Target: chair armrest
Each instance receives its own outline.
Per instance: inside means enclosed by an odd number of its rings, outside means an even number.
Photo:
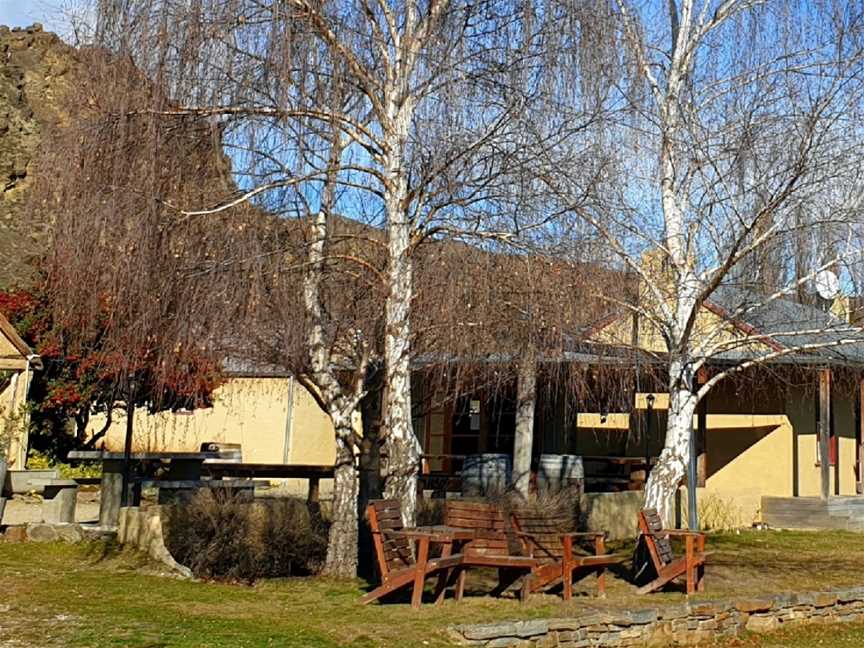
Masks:
[[[698,531],[679,530],[663,530],[662,533],[669,536],[685,537],[689,536],[694,537],[704,537],[706,533]]]
[[[707,534],[703,532],[673,529],[671,530],[664,529],[656,532],[650,532],[640,531],[640,535],[650,536],[654,537],[661,536],[672,536],[685,537],[689,536],[696,537],[703,537]]]
[[[588,537],[592,538],[601,537],[605,537],[605,532],[566,532],[562,531],[560,532],[555,532],[562,537]],[[519,537],[533,538],[534,534],[524,531],[514,530],[513,533]]]

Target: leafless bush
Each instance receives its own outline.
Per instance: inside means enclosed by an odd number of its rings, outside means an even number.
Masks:
[[[557,491],[547,491],[531,493],[527,498],[511,495],[505,499],[503,503],[507,510],[526,520],[547,523],[557,523],[560,531],[572,531],[576,529],[579,516],[579,504],[578,489],[565,489]]]
[[[298,498],[283,498],[249,503],[234,495],[203,489],[187,504],[174,507],[168,518],[167,546],[177,560],[189,567],[198,578],[252,582],[261,578],[316,574],[323,567],[327,542],[327,525],[320,517],[311,514],[305,502]]]

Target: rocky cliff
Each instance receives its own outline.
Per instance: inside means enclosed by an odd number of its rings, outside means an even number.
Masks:
[[[54,34],[46,32],[37,24],[25,29],[10,29],[0,25],[0,288],[18,284],[25,284],[32,278],[33,270],[27,261],[42,251],[47,231],[46,224],[29,218],[23,207],[29,186],[32,166],[47,126],[64,122],[70,116],[62,114],[60,107],[63,94],[74,82],[77,59],[75,50],[64,43]]]

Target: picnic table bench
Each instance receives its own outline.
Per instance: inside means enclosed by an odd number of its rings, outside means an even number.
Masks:
[[[573,532],[561,529],[568,521],[538,514],[507,513],[495,503],[451,500],[444,503],[444,525],[403,528],[400,504],[394,500],[375,500],[368,505],[367,514],[374,541],[382,584],[360,599],[367,603],[412,585],[412,607],[420,607],[425,579],[431,575],[439,576],[434,596],[436,604],[442,602],[447,588],[455,584],[455,600],[463,599],[467,571],[473,568],[497,568],[499,578],[492,594],[501,594],[522,578],[519,599],[524,601],[530,593],[561,583],[565,600],[572,598],[572,577],[596,574],[599,593],[604,594],[604,569],[622,561],[623,557],[605,553],[605,534],[594,532]],[[591,539],[594,552],[589,554],[575,552],[577,538]],[[429,557],[432,545],[441,545],[440,557]],[[417,542],[417,553],[412,553],[411,542]]]
[[[132,468],[136,474],[136,479],[130,480],[130,496],[128,500],[133,506],[140,505],[141,478],[154,476],[156,467],[164,467],[167,463],[167,470],[164,476],[164,480],[201,480],[203,462],[208,459],[218,459],[221,455],[217,452],[133,452],[130,456]],[[67,456],[70,461],[102,461],[101,491],[99,523],[104,527],[116,527],[119,522],[119,515],[122,497],[125,456],[123,452],[111,452],[99,450],[78,450],[69,452]]]
[[[158,488],[158,504],[174,504],[188,501],[194,493],[203,488],[228,492],[238,496],[245,501],[252,501],[254,497],[254,481],[250,479],[226,479],[176,480],[154,479],[143,479],[138,481],[142,487],[149,486]]]

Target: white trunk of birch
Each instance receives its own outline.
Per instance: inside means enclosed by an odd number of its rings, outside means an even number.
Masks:
[[[312,240],[308,248],[308,265],[304,277],[304,306],[310,322],[307,338],[312,381],[319,392],[321,400],[334,426],[336,447],[336,461],[334,469],[334,491],[332,517],[324,572],[332,576],[352,578],[357,575],[358,519],[358,478],[354,454],[353,429],[351,415],[359,396],[357,384],[352,391],[342,386],[334,373],[330,349],[325,338],[321,298],[327,229],[327,217],[323,209],[316,214],[312,224]],[[329,205],[332,198],[332,183],[325,191],[324,203]]]
[[[401,102],[388,102],[388,122],[392,129],[386,138],[385,165],[385,205],[388,233],[388,292],[385,309],[385,339],[384,356],[386,385],[384,407],[384,428],[385,436],[384,458],[385,497],[400,500],[405,525],[412,525],[415,518],[420,452],[419,444],[412,427],[410,355],[411,332],[410,315],[413,287],[411,248],[411,225],[407,212],[408,185],[404,163],[405,148],[413,110],[413,100],[406,96]]]
[[[675,493],[686,476],[689,459],[689,442],[693,429],[693,417],[696,410],[697,398],[693,391],[694,374],[690,360],[677,359],[670,362],[670,398],[666,433],[664,446],[657,463],[651,471],[645,490],[645,507],[657,509],[666,526],[671,526]]]
[[[359,488],[353,448],[353,429],[350,415],[331,414],[336,434],[336,460],[334,470],[334,491],[332,509],[332,520],[329,532],[328,543],[324,572],[328,575],[351,578],[357,575],[357,558],[359,541],[358,528],[358,502]]]
[[[523,352],[518,368],[517,389],[517,402],[513,459],[513,487],[521,496],[527,498],[529,494],[531,462],[533,449],[533,433],[536,403],[536,372],[537,366],[536,350],[530,343]]]
[[[680,95],[688,64],[685,53],[689,47],[692,13],[692,1],[684,0],[677,15],[678,25],[673,31],[672,53],[665,92],[659,102],[660,136],[659,182],[665,233],[665,241],[674,298],[666,305],[667,321],[667,343],[670,355],[668,377],[670,399],[665,444],[657,463],[652,470],[645,489],[645,506],[657,509],[666,525],[670,525],[675,492],[685,477],[697,398],[693,393],[694,370],[691,339],[693,314],[697,307],[697,299],[701,286],[695,270],[687,232],[685,208],[686,200],[678,195],[680,181],[676,157],[681,129]],[[657,282],[665,281],[662,276],[657,276]]]

